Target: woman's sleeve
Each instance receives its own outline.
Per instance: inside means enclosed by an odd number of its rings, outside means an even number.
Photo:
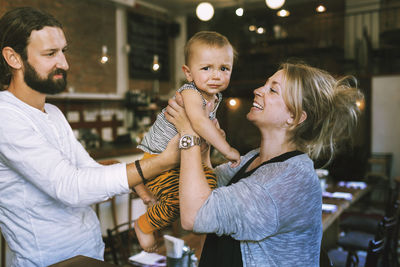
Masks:
[[[256,170],[252,175],[232,185],[218,188],[214,190],[197,213],[193,229],[197,232],[214,233],[218,235],[229,235],[238,240],[247,240],[258,241],[275,234],[280,231],[292,231],[294,227],[298,227],[293,222],[305,214],[312,214],[315,210],[315,205],[310,200],[310,196],[321,196],[311,190],[320,190],[320,186],[315,186],[306,180],[307,171],[292,164],[285,162],[283,163],[274,163],[265,165]],[[318,215],[320,219],[320,208]]]
[[[214,233],[218,235],[229,235],[238,240],[260,240],[276,232],[277,228],[277,208],[268,191],[258,184],[241,181],[237,183],[226,187],[222,187],[214,190],[210,196],[206,201],[197,214],[193,228],[194,232]]]
[[[218,166],[214,169],[216,176],[217,174],[218,180],[218,187],[227,185],[229,182],[238,171],[245,165],[248,160],[256,154],[258,153],[259,149],[256,149],[251,151],[245,155],[241,157],[241,161],[239,166],[232,168],[230,167],[230,163],[225,163]]]

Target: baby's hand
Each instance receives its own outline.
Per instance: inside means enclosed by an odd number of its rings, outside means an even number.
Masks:
[[[225,158],[229,160],[231,163],[231,165],[230,165],[232,168],[237,167],[240,163],[240,153],[235,149],[231,147],[228,154],[224,156],[226,157]]]

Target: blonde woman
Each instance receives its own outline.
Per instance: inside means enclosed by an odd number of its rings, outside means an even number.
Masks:
[[[208,234],[204,246],[199,266],[319,266],[320,245],[322,236],[322,224],[321,207],[322,197],[320,185],[312,161],[326,152],[329,157],[334,155],[336,142],[349,136],[356,123],[359,111],[355,101],[363,96],[359,90],[350,86],[345,79],[337,80],[325,71],[301,64],[283,64],[275,74],[268,78],[265,84],[254,91],[254,103],[246,117],[260,130],[261,142],[258,148],[241,157],[241,164],[234,169],[226,163],[215,168],[218,179],[218,188],[212,191],[207,184],[201,165],[201,147],[195,144],[181,151],[180,202],[181,223],[185,229]],[[170,100],[166,116],[176,127],[181,137],[197,136],[187,119],[182,99],[177,95],[177,101]]]

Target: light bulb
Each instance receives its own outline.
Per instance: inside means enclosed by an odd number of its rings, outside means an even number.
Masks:
[[[100,61],[102,64],[106,64],[104,63],[108,62],[108,56],[104,55],[100,58],[102,59]]]
[[[243,8],[239,7],[240,8],[237,8],[235,12],[237,16],[243,16],[244,11]]]
[[[214,13],[214,9],[212,5],[210,3],[206,2],[203,2],[199,4],[196,9],[196,14],[199,19],[203,21],[207,21],[211,19],[213,17]]]
[[[158,59],[158,55],[154,55],[153,60],[152,70],[155,72],[157,72],[160,68],[159,60]]]
[[[284,5],[285,1],[286,0],[265,0],[267,6],[272,9],[278,9]]]
[[[290,15],[290,12],[284,9],[283,9],[277,12],[277,14],[278,16],[282,17],[286,17]]]
[[[100,61],[103,65],[104,64],[109,61],[107,60],[109,59],[107,53],[108,50],[106,45],[103,45],[102,48],[102,55]]]
[[[229,105],[233,107],[236,106],[237,102],[234,98],[233,98],[229,100]]]
[[[326,11],[326,10],[325,6],[321,5],[319,5],[316,9],[317,12],[321,13]]]

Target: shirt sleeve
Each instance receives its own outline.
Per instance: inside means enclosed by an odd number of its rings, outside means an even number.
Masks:
[[[218,178],[218,187],[227,185],[229,182],[233,177],[246,163],[249,159],[259,152],[259,148],[251,151],[245,155],[241,157],[241,161],[239,166],[232,168],[230,167],[230,163],[225,163],[218,166],[214,169],[215,173]]]
[[[62,121],[65,126],[65,130],[66,132],[72,148],[76,157],[76,161],[79,167],[98,167],[102,165],[93,159],[82,145],[76,138],[68,122],[62,112],[56,107],[50,104],[46,104],[46,109],[51,109],[53,114],[56,116],[58,120]]]
[[[96,164],[82,151],[78,151],[78,160],[86,157],[85,163],[81,165],[73,163],[69,157],[59,149],[40,132],[32,126],[32,122],[21,123],[21,118],[16,114],[9,113],[5,116],[0,116],[2,120],[7,118],[7,127],[0,128],[0,156],[2,161],[10,168],[29,182],[50,196],[70,206],[86,206],[101,201],[105,200],[117,194],[127,193],[129,189],[127,181],[126,164],[118,164],[107,166],[101,166]],[[77,142],[76,139],[66,141],[69,142]]]

